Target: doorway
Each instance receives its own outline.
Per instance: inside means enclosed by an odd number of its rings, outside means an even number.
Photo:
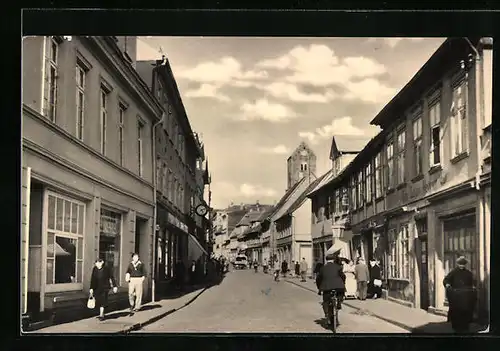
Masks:
[[[416,223],[418,233],[417,248],[417,257],[418,271],[420,282],[420,309],[427,310],[430,304],[429,287],[428,264],[428,246],[427,229],[427,225],[426,220],[421,220]]]
[[[36,182],[32,179],[31,181],[30,198],[30,210],[29,232],[28,273],[27,312],[35,318],[41,310],[41,288],[43,283],[42,278],[42,222],[43,200],[43,184]]]

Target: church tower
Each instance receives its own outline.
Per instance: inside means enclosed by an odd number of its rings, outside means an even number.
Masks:
[[[294,185],[304,177],[311,179],[311,176],[316,177],[316,156],[314,153],[305,142],[301,142],[299,145],[287,160],[287,189],[291,188]]]

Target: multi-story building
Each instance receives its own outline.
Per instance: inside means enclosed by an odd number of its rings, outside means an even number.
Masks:
[[[227,209],[229,217],[228,231],[229,233],[229,239],[226,243],[225,248],[228,253],[228,257],[231,262],[235,259],[236,255],[241,251],[246,250],[246,247],[240,236],[248,227],[250,223],[246,215],[251,211],[255,212],[255,211],[259,212],[261,206],[258,202],[255,204],[243,204],[234,206],[233,204]]]
[[[222,256],[227,257],[227,253],[225,249],[225,241],[229,238],[228,233],[229,218],[228,214],[226,210],[214,210],[213,227],[214,242],[213,247],[213,251],[214,255],[218,257]]]
[[[267,217],[273,209],[273,206],[267,205],[262,205],[255,211],[251,211],[244,216],[249,216],[249,227],[240,235],[239,240],[243,242],[246,248],[246,252],[248,259],[253,261],[255,260],[261,264],[263,258],[262,253],[261,236],[263,228],[262,223]]]
[[[27,37],[23,39],[22,146],[22,228],[21,232],[22,284],[22,309],[36,318],[40,313],[79,309],[86,304],[90,282],[90,275],[96,259],[101,256],[111,268],[119,286],[119,292],[109,297],[111,301],[127,301],[125,273],[132,252],[138,252],[148,271],[145,286],[146,299],[151,290],[154,204],[154,172],[151,140],[153,125],[160,120],[163,110],[134,69],[134,37],[72,37],[50,36],[46,37]]]
[[[492,40],[488,38],[448,38],[411,80],[382,110],[371,122],[383,129],[357,156],[335,181],[348,185],[351,230],[360,241],[356,248],[360,256],[381,259],[384,270],[384,282],[388,298],[401,303],[439,313],[446,312],[447,306],[443,278],[455,266],[458,255],[466,255],[470,268],[478,282],[478,317],[487,317],[489,302],[490,207],[491,203],[491,142]]]
[[[313,244],[313,259],[324,263],[325,253],[333,244],[343,250],[342,255],[347,258],[351,258],[351,254],[350,239],[352,235],[347,218],[349,207],[347,189],[347,185],[333,182],[352,161],[360,151],[339,150],[335,137],[332,137],[330,152],[331,168],[324,177],[322,181],[308,194],[312,201],[312,207],[311,232]]]
[[[157,292],[160,293],[168,288],[169,282],[174,278],[176,262],[183,261],[185,267],[189,267],[189,262],[207,254],[205,234],[206,230],[205,215],[199,215],[196,210],[200,204],[208,209],[204,200],[204,186],[208,181],[208,173],[204,159],[204,148],[197,135],[193,131],[190,124],[172,71],[168,61],[164,56],[161,60],[153,61],[137,61],[137,70],[149,88],[166,112],[163,122],[154,129],[156,161],[156,185],[157,219],[158,231],[156,247],[156,272]]]
[[[306,209],[301,211],[302,206],[306,200],[306,195],[317,183],[317,179],[314,173],[316,168],[316,156],[306,143],[301,142],[287,160],[287,191],[275,207],[273,212],[270,216],[270,229],[271,255],[281,261],[286,260],[289,264],[306,256],[311,266],[312,254],[312,245],[310,237],[310,211]],[[267,242],[267,233],[264,237],[263,242]]]

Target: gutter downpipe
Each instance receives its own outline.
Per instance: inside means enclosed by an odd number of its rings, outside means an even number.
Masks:
[[[475,64],[475,90],[474,88],[476,107],[476,133],[477,171],[475,177],[475,190],[481,191],[480,176],[482,172],[481,147],[481,139],[482,131],[481,124],[484,119],[484,101],[482,100],[483,92],[483,66],[480,54],[478,50],[467,37],[464,38],[474,52],[475,56],[470,58],[471,62],[474,58]],[[478,204],[479,244],[479,253],[480,257],[479,264],[479,272],[480,283],[484,284],[485,276],[485,263],[489,258],[485,256],[486,251],[485,244],[485,216],[484,212],[485,206],[485,197],[483,192],[478,193],[479,199]],[[489,290],[489,284],[487,284],[486,290]],[[478,297],[481,299],[482,296]]]
[[[156,128],[160,125],[164,123],[166,117],[166,113],[164,111],[162,114],[161,120],[157,122],[153,125],[152,132],[152,138],[153,160],[154,167],[153,170],[153,178],[154,204],[153,227],[153,260],[152,281],[152,302],[156,302],[155,298],[156,290],[155,282],[156,278],[156,268],[157,270],[156,257],[157,243],[156,243],[158,227],[157,222],[157,188],[158,184],[157,173],[157,167],[156,144]]]

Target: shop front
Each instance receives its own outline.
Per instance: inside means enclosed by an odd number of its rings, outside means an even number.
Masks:
[[[152,207],[116,194],[109,190],[102,188],[100,196],[81,191],[96,186],[82,182],[75,182],[81,189],[63,186],[33,171],[30,181],[30,190],[28,207],[29,215],[29,234],[27,245],[27,289],[25,310],[34,320],[47,318],[54,314],[57,318],[76,313],[85,313],[84,307],[90,287],[90,277],[96,258],[101,257],[110,269],[119,287],[119,292],[110,296],[110,305],[127,303],[128,297],[125,271],[130,261],[132,252],[138,252],[146,267],[150,267],[151,259],[148,252],[152,236]],[[149,272],[144,287],[145,301],[152,287]],[[127,203],[131,207],[125,208],[119,203]],[[126,226],[125,223],[135,223],[135,227]]]

